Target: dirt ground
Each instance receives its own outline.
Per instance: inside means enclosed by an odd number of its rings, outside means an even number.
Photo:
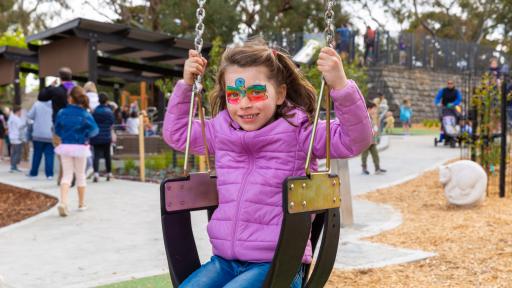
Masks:
[[[3,184],[0,184],[0,228],[22,220],[47,210],[54,206],[58,202],[57,199],[49,196],[23,189]]]
[[[390,266],[384,268],[346,271],[334,270],[328,283],[328,287],[512,287],[512,198],[509,191],[506,198],[498,198],[496,186],[490,188],[491,193],[482,204],[471,208],[461,208],[448,205],[443,195],[443,190],[438,180],[438,170],[428,172],[406,183],[364,195],[363,198],[371,201],[389,204],[402,213],[404,223],[397,228],[367,239],[373,242],[383,243],[401,247],[436,252],[438,256],[414,263]],[[499,183],[495,179],[489,183],[495,186]]]

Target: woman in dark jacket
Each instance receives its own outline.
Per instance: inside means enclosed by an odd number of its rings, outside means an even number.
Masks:
[[[99,177],[99,161],[101,157],[105,159],[107,174],[106,180],[109,181],[112,176],[111,171],[111,157],[112,127],[114,123],[114,115],[109,105],[107,105],[108,97],[105,93],[100,93],[99,100],[100,105],[96,107],[93,113],[94,118],[99,127],[99,134],[95,137],[91,138],[90,142],[94,148],[93,166],[94,174],[93,182],[97,182]]]

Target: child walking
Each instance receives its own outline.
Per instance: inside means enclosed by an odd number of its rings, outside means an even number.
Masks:
[[[369,154],[371,154],[375,169],[375,174],[382,174],[388,171],[380,167],[380,161],[377,147],[379,136],[379,129],[378,122],[379,124],[377,105],[372,102],[368,102],[366,106],[369,114],[372,120],[373,134],[373,139],[371,145],[364,151],[363,151],[361,156],[362,162],[362,169],[363,174],[368,175],[370,174],[367,168],[367,159]]]
[[[289,176],[305,175],[304,171],[315,106],[315,90],[285,53],[271,49],[260,40],[252,40],[239,47],[229,48],[224,52],[210,100],[215,117],[205,122],[208,147],[204,146],[201,134],[201,124],[197,120],[193,122],[191,141],[191,152],[204,155],[205,149],[215,154],[219,203],[207,227],[214,256],[186,279],[179,287],[261,287],[271,265],[280,233],[282,217],[282,183]],[[364,100],[355,82],[346,79],[340,56],[332,48],[322,48],[317,65],[330,89],[337,118],[331,122],[331,157],[336,158],[354,157],[367,148],[371,141],[371,127]],[[191,49],[184,67],[184,78],[176,84],[165,115],[163,137],[168,144],[175,149],[183,151],[185,147],[190,96],[195,76],[204,73],[207,61]],[[325,158],[326,124],[323,120],[319,125],[313,153],[314,159]],[[291,287],[301,287],[303,272],[299,270]],[[302,262],[311,263],[311,246],[309,241]]]
[[[9,171],[12,173],[17,172],[21,172],[18,166],[21,160],[23,143],[24,135],[24,129],[26,125],[20,117],[21,115],[21,106],[14,106],[8,120],[8,133],[10,141],[11,156],[10,161],[11,166]]]
[[[70,104],[58,112],[55,123],[55,133],[61,138],[61,144],[55,148],[55,152],[61,156],[63,174],[60,183],[60,203],[57,208],[60,216],[65,216],[69,215],[68,202],[68,194],[74,172],[76,179],[76,183],[79,199],[78,211],[83,211],[87,209],[85,202],[85,197],[86,179],[85,170],[87,157],[91,156],[91,151],[88,142],[90,138],[98,134],[99,129],[95,121],[91,115],[87,110],[89,108],[88,101],[84,88],[76,85],[69,93]]]
[[[411,122],[412,114],[413,114],[412,109],[410,106],[410,102],[407,98],[403,101],[403,105],[400,106],[400,120],[402,123],[403,127],[403,131],[405,135],[409,135],[409,130],[411,126]]]

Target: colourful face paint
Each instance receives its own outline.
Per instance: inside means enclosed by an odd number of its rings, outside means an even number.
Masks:
[[[242,97],[247,97],[251,103],[264,101],[268,99],[266,85],[262,84],[258,84],[252,85],[246,88],[245,87],[245,80],[242,78],[238,78],[234,81],[236,86],[227,85],[226,90],[226,94],[227,102],[233,105],[236,105],[240,103]]]

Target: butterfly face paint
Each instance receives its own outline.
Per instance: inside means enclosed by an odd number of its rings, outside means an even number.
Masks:
[[[248,97],[249,101],[252,103],[264,101],[268,99],[267,93],[267,89],[265,84],[258,84],[252,85],[246,88],[245,87],[245,79],[241,78],[237,78],[235,81],[235,86],[227,85],[226,90],[226,96],[228,104],[236,105],[240,103],[243,97]]]

